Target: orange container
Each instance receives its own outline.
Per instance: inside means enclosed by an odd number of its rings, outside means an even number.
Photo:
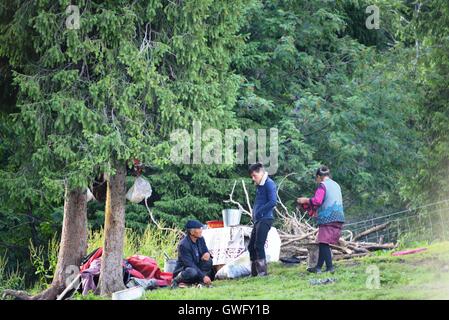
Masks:
[[[207,224],[208,228],[223,228],[224,226],[224,222],[220,220],[214,220],[210,221],[207,221]]]

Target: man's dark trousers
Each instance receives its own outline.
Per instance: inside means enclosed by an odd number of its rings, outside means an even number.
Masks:
[[[189,283],[199,283],[203,282],[203,278],[201,274],[196,269],[191,267],[188,267],[181,271],[181,276],[182,282]],[[199,266],[199,267],[212,281],[214,276],[213,267],[213,263],[212,259],[207,260],[209,261],[205,261],[201,260]]]
[[[269,231],[273,223],[273,219],[263,219],[256,222],[252,230],[250,241],[248,245],[248,250],[250,254],[250,260],[253,261],[260,259],[266,259],[265,252],[265,244],[267,237]]]

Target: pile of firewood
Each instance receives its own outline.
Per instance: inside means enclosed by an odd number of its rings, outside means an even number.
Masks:
[[[303,213],[297,208],[290,210],[286,207],[279,196],[279,192],[285,179],[294,173],[288,175],[279,183],[277,196],[278,200],[278,205],[275,209],[278,217],[282,220],[282,227],[278,230],[281,240],[281,257],[296,257],[303,261],[308,258],[310,249],[317,245],[316,240],[318,228],[312,226],[309,222],[308,213]],[[338,245],[331,245],[333,255],[335,260],[342,259],[348,259],[367,255],[372,251],[388,249],[395,249],[396,243],[384,243],[364,242],[359,240],[372,233],[388,228],[388,222],[380,225],[374,226],[360,233],[355,235],[349,230],[344,230]],[[233,199],[236,181],[229,196],[229,200],[223,202],[235,204],[245,214],[252,216],[252,210],[244,181],[242,179],[242,184],[246,199],[248,211],[239,203]]]
[[[312,227],[306,222],[302,222],[298,219],[287,217],[289,223],[296,226],[296,232],[292,232],[291,228],[289,233],[284,230],[278,230],[281,240],[281,256],[288,257],[296,257],[302,260],[306,260],[308,257],[310,249],[317,245],[315,240],[318,232],[317,228]],[[338,245],[331,245],[332,252],[335,260],[342,259],[348,259],[367,255],[372,251],[388,249],[394,249],[397,245],[394,243],[381,243],[358,241],[356,239],[364,236],[376,231],[382,230],[388,226],[388,224],[383,224],[369,229],[358,235],[352,236],[351,231],[345,230],[346,236],[341,237]]]

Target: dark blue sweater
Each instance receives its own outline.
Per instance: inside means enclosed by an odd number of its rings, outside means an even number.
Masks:
[[[276,186],[275,182],[271,179],[268,176],[263,186],[257,185],[256,196],[253,207],[253,221],[256,222],[260,220],[265,220],[274,219],[273,210],[277,203]]]

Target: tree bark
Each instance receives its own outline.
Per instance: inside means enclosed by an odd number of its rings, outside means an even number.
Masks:
[[[104,241],[99,283],[100,294],[109,296],[114,292],[125,289],[123,281],[123,271],[122,267],[123,247],[125,224],[125,211],[126,191],[125,187],[126,167],[124,163],[120,163],[115,166],[116,173],[108,178],[107,185],[104,233]]]
[[[34,296],[30,296],[26,292],[10,290],[6,290],[2,293],[7,296],[12,296],[18,299],[25,300],[55,300],[64,289],[67,284],[71,279],[68,277],[76,277],[82,258],[86,254],[87,246],[87,200],[85,190],[79,189],[74,189],[69,191],[67,187],[66,190],[64,204],[64,211],[62,231],[57,266],[51,286],[42,292]]]

